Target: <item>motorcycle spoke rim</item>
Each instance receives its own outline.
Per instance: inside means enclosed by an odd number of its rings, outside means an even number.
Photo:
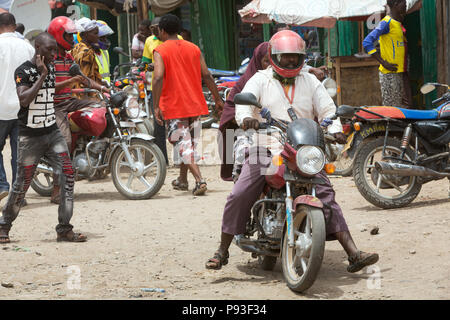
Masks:
[[[364,164],[364,173],[363,177],[370,189],[380,197],[386,199],[396,199],[401,197],[408,193],[413,187],[416,179],[414,176],[408,177],[409,181],[405,183],[405,187],[403,188],[392,181],[387,176],[380,173],[375,169],[374,163],[377,161],[390,161],[383,159],[382,151],[383,147],[382,146],[373,150],[369,155],[366,160]],[[401,151],[396,149],[391,146],[388,146],[386,152],[386,156],[394,157],[400,155]],[[375,183],[372,179],[372,168],[378,176]],[[382,184],[388,185],[392,188],[382,188]],[[374,160],[376,155],[380,156],[380,160]],[[405,179],[398,176],[394,176],[398,179]],[[406,160],[411,160],[407,155],[406,156]]]
[[[131,157],[138,167],[141,166],[138,173],[132,170],[133,166],[127,160],[123,151],[119,156],[119,160],[117,165],[118,179],[119,184],[128,192],[137,195],[146,193],[154,187],[154,185],[158,178],[159,173],[147,175],[157,164],[157,161],[151,149],[141,146],[131,146],[129,150]],[[132,183],[135,178],[140,182],[137,183]],[[151,163],[147,164],[144,162],[151,162]]]

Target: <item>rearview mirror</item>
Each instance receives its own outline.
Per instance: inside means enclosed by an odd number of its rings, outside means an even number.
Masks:
[[[427,94],[431,92],[436,89],[436,86],[435,85],[431,83],[427,83],[422,86],[420,90],[422,94]]]
[[[235,105],[239,105],[237,104],[244,105],[252,105],[257,107],[261,109],[262,107],[255,96],[251,93],[247,92],[248,93],[239,93],[234,96],[234,101]]]
[[[338,107],[336,114],[338,117],[347,118],[352,118],[354,115],[356,111],[357,110],[353,107],[346,105],[342,105]]]
[[[124,48],[118,47],[114,47],[113,50],[113,52],[129,57],[129,54],[126,53],[123,49]]]
[[[82,73],[79,65],[75,63],[74,63],[70,66],[69,71],[69,75],[72,77],[79,75],[82,75]]]

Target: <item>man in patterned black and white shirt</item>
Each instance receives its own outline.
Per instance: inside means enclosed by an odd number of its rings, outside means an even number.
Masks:
[[[44,32],[36,37],[35,46],[36,51],[34,57],[17,68],[14,77],[16,82],[17,92],[20,104],[20,110],[18,114],[19,124],[19,137],[17,178],[9,195],[8,201],[3,210],[3,214],[0,218],[0,243],[10,243],[9,231],[20,210],[20,205],[29,187],[38,163],[42,156],[46,156],[52,164],[53,169],[57,172],[62,187],[60,196],[61,200],[58,209],[57,241],[86,242],[86,236],[82,234],[73,232],[73,226],[69,223],[73,213],[73,193],[74,179],[72,166],[67,145],[64,138],[56,124],[56,119],[54,105],[55,83],[55,69],[52,62],[57,50],[56,40],[49,34]]]

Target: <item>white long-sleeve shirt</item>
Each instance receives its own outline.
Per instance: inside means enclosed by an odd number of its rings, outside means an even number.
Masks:
[[[300,72],[295,81],[295,95],[293,101],[292,106],[298,118],[307,118],[311,119],[318,118],[319,124],[324,118],[328,118],[335,114],[336,106],[324,87],[318,79],[313,75],[306,72]],[[273,78],[273,69],[270,67],[266,69],[259,71],[247,82],[242,91],[243,93],[249,92],[255,95],[260,104],[271,112],[271,117],[280,120],[291,121],[287,111],[291,106],[279,81]],[[259,114],[259,109],[255,107],[246,105],[235,105],[235,117],[238,124],[241,125],[244,119],[248,117],[255,118],[261,121],[264,121]],[[328,132],[331,134],[343,131],[339,118],[328,127]],[[292,86],[288,94],[290,98],[292,95]]]
[[[1,100],[0,109],[0,120],[10,120],[17,119],[17,114],[20,108],[20,105],[16,89],[16,82],[14,78],[14,72],[21,64],[28,60],[31,60],[34,55],[35,50],[30,44],[20,38],[14,33],[4,33],[0,35],[0,96]]]

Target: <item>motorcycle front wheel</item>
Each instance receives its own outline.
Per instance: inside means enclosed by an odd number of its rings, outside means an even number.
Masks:
[[[312,286],[320,270],[323,258],[326,238],[325,221],[323,212],[321,209],[304,206],[299,206],[296,211],[292,219],[294,234],[294,247],[289,246],[288,232],[287,227],[284,233],[282,246],[281,261],[283,275],[288,287],[295,292],[303,292]]]
[[[125,151],[120,147],[117,148],[111,159],[111,175],[115,186],[119,192],[127,198],[133,200],[137,200],[148,199],[155,195],[161,188],[165,180],[167,168],[165,159],[160,149],[152,142],[140,139],[133,139],[128,147],[128,150],[135,166],[129,163],[125,155]]]

